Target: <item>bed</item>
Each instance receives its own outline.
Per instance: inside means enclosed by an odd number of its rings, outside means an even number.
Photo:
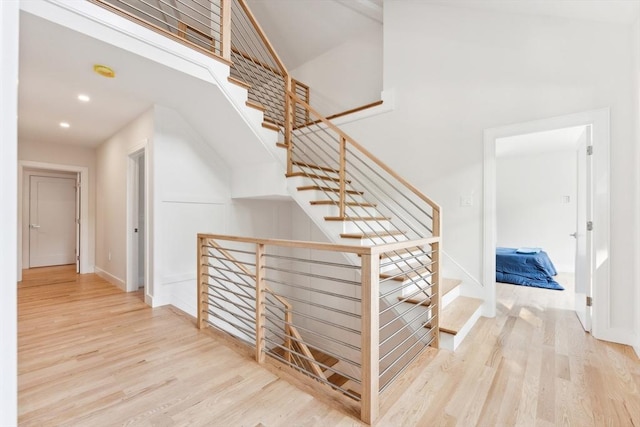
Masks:
[[[558,290],[564,290],[564,288],[552,278],[558,274],[547,253],[537,248],[510,248],[498,247],[496,250],[496,281],[504,283]]]

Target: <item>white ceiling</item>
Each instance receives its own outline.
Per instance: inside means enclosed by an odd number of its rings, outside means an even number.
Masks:
[[[88,36],[24,12],[21,16],[19,95],[19,114],[18,123],[19,139],[45,143],[71,144],[96,147],[142,113],[156,104],[175,109],[209,143],[228,164],[263,161],[266,151],[255,149],[255,136],[234,109],[229,108],[228,101],[217,86]],[[93,64],[105,64],[114,69],[116,73],[115,79],[107,79],[93,72]],[[77,101],[78,93],[88,94],[92,99],[88,104]],[[62,120],[71,124],[70,129],[61,129],[58,124]]]
[[[424,0],[436,4],[440,4],[445,6],[478,9],[494,12],[549,16],[612,23],[624,23],[629,24],[634,22],[640,18],[640,0]]]
[[[542,132],[532,133],[496,139],[496,157],[500,158],[533,155],[550,152],[574,150],[577,149],[577,144],[581,136],[585,130],[585,126],[572,127]]]
[[[161,65],[126,52],[119,48],[77,33],[23,12],[21,16],[19,108],[19,137],[24,140],[81,145],[95,147],[155,103],[178,109],[204,135],[212,131],[211,115],[218,88]],[[292,69],[355,36],[382,27],[382,0],[248,0],[257,17],[288,67]],[[529,13],[623,22],[627,22],[640,13],[640,0],[598,1],[545,0],[541,1],[447,0],[446,5],[454,7],[468,7],[517,13]],[[111,66],[118,76],[110,81],[93,73],[91,67],[98,62]],[[79,93],[85,93],[93,98],[88,104],[82,104],[76,98]],[[65,130],[58,127],[59,121],[68,121],[72,127]],[[239,121],[238,117],[229,113],[228,120]],[[441,0],[423,0],[437,3]]]
[[[247,0],[248,4],[287,68],[292,70],[314,58],[358,35],[380,29],[382,25],[382,0]]]

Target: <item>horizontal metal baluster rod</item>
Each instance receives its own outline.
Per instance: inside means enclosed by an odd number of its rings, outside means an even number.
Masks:
[[[340,345],[347,348],[360,352],[361,348],[358,346],[323,334],[311,329],[306,328],[297,324],[290,323],[285,321],[284,323],[300,331],[313,335],[322,339],[325,339]]]
[[[269,278],[267,282],[277,284],[297,289],[305,290],[319,294],[330,296],[347,300],[357,302],[361,302],[361,299],[359,298],[331,292],[313,288],[284,282]]]
[[[134,6],[130,3],[126,1],[122,0],[116,0],[121,3],[151,18],[152,19],[178,31],[181,29],[170,24],[166,21],[152,15]],[[144,4],[166,16],[167,12],[154,6],[146,2],[142,1],[140,2]],[[180,13],[178,9],[162,0],[157,0],[161,3],[165,4],[174,10]],[[191,17],[191,18],[200,23],[209,29],[215,32],[212,27],[199,21],[195,18]],[[177,18],[172,16],[171,18],[177,21],[181,21]],[[217,34],[221,34],[218,31]]]
[[[214,305],[221,310],[232,315],[236,319],[240,321],[244,321],[247,326],[253,325],[255,322],[255,317],[248,317],[224,307],[215,299],[208,299],[208,303]],[[236,305],[234,305],[238,310],[236,311],[241,311],[247,314],[251,314],[251,312],[247,313],[244,310],[243,308]],[[233,302],[232,302],[221,297],[219,298],[222,299],[226,302],[233,305]]]
[[[257,51],[261,58],[255,58],[271,66],[275,69],[279,68],[275,60],[271,55],[254,26],[249,20],[244,11],[241,7],[232,8],[232,13],[236,18],[234,21],[238,30],[243,37],[243,40],[248,44],[252,44],[254,49],[251,50]]]
[[[329,326],[349,332],[358,335],[362,334],[360,331],[335,323],[313,316],[291,309],[287,311],[298,316],[314,321],[325,324]]]
[[[219,247],[207,245],[202,245],[203,248],[207,248],[216,250],[217,251],[226,251],[232,253],[242,253],[244,254],[251,255],[255,258],[255,251],[248,251],[232,248],[223,247]]]
[[[249,329],[247,329],[232,322],[228,319],[226,319],[215,312],[214,312],[210,310],[206,310],[207,313],[212,316],[220,320],[234,328],[235,328],[241,331],[250,337],[253,337],[255,340],[255,330]]]
[[[385,298],[409,286],[416,284],[415,280],[410,282],[412,283],[403,284],[385,293],[380,295],[379,298]],[[434,273],[433,272],[428,275],[424,276],[421,276],[421,280],[426,279],[431,277]],[[428,286],[422,286],[425,288],[429,288],[433,286],[433,284],[429,284]],[[380,281],[382,283],[387,281],[390,279],[384,279]]]
[[[222,281],[228,283],[230,283],[239,287],[240,287],[248,289],[254,289],[255,291],[255,286],[251,286],[245,283],[235,281],[228,278],[213,275],[207,272],[206,276],[218,282]],[[250,297],[251,297],[250,293],[245,293],[245,296]],[[255,294],[252,296],[255,301]]]
[[[415,266],[407,265],[411,268],[407,270],[403,270],[399,267],[398,267],[401,271],[398,273],[394,275],[385,278],[384,280],[394,279],[399,277],[404,276],[410,273],[416,272],[420,270],[425,269],[425,265],[420,264],[420,265]],[[405,261],[404,259],[398,261],[398,263]],[[426,276],[418,276],[421,277],[428,277]]]
[[[402,258],[398,260],[386,262],[384,263],[380,263],[380,267],[383,268],[388,266],[395,265],[399,262],[402,261],[407,261],[424,257],[431,259],[430,255],[435,251],[428,251],[421,250],[421,252],[419,253],[415,253],[415,254],[411,256],[407,256],[407,254],[397,255],[392,255],[394,256],[398,256],[398,257],[402,256]],[[397,251],[392,251],[395,252]]]
[[[389,351],[384,355],[379,358],[379,362],[383,362],[382,361],[402,347],[405,343],[413,338],[414,339],[419,340],[426,335],[426,333],[421,336],[420,338],[416,338],[416,336],[420,331],[421,330],[417,330],[410,334],[400,343]],[[430,332],[433,330],[429,329],[427,330]],[[399,357],[399,358],[403,356],[404,354]]]
[[[323,280],[327,280],[333,282],[343,283],[346,284],[359,286],[360,282],[328,276],[321,275],[312,273],[308,273],[300,271],[274,267],[266,266],[265,269],[272,271],[282,272],[291,274],[297,276],[310,277]]]
[[[421,305],[427,301],[431,301],[431,296],[427,294],[427,289],[420,289],[409,295],[401,297],[397,302],[380,311],[380,315],[382,315],[388,311],[393,309],[398,306],[408,301],[421,294],[425,294],[425,298],[416,303],[417,304]],[[414,304],[413,300],[411,303]]]
[[[333,147],[322,138],[319,139],[325,144],[317,144],[317,141],[311,140],[311,135],[317,136],[316,132],[311,130],[311,132],[305,132],[300,137],[304,137],[314,143],[311,145],[303,143],[306,150],[320,159],[324,158],[313,147],[318,147],[324,154],[324,155],[330,158],[332,162],[324,162],[330,165],[334,160],[330,154],[325,151],[324,146]],[[356,222],[354,224],[359,231],[365,234],[375,234],[375,237],[382,238],[381,232],[386,233],[397,230],[383,226],[378,220],[376,223],[382,230],[373,229],[368,223],[366,227]],[[304,171],[305,175],[321,188],[325,196],[333,201],[336,197],[335,194],[327,192],[322,184],[318,183],[316,179],[311,177],[309,172]],[[356,220],[363,220],[363,218],[355,207],[348,206],[346,207],[351,213],[351,217]],[[350,201],[358,204],[363,203],[356,200],[354,195],[347,192],[345,195]],[[333,142],[338,143],[337,137],[332,138],[330,135],[329,137]],[[323,171],[323,175],[326,177],[330,177],[330,175]],[[398,241],[398,238],[391,234],[391,237]],[[319,129],[324,131],[328,135],[327,131],[319,127]],[[338,154],[336,148],[333,154]],[[305,161],[305,165],[308,165]]]
[[[280,295],[273,292],[273,291],[265,290],[275,296],[279,296],[285,298],[289,301],[292,301],[311,306],[343,315],[354,318],[359,319],[361,318],[361,315],[334,308],[333,307],[308,301],[308,300],[301,299],[289,296]]]
[[[221,12],[216,14],[216,10],[221,10],[221,9],[220,5],[213,2],[206,2],[209,4],[203,4],[195,0],[190,0],[195,4],[196,4],[201,7],[208,9],[215,15],[219,18],[221,17]]]
[[[356,266],[349,264],[344,264],[325,261],[321,261],[310,259],[306,259],[293,257],[270,254],[266,254],[265,257],[268,258],[280,259],[294,261],[298,261],[302,263],[310,263],[320,265],[333,266],[341,268],[350,269],[355,269],[360,270],[361,268],[360,266]]]
[[[410,322],[406,322],[404,326],[403,326],[388,337],[383,340],[379,343],[380,348],[381,347],[386,344],[389,340],[393,339],[396,335],[412,324],[415,320],[419,318],[421,316],[416,316]],[[437,315],[432,315],[431,317],[425,320],[424,324],[429,324],[427,323],[433,322]],[[423,314],[422,312],[421,315]]]
[[[208,267],[216,269],[218,271],[224,271],[238,275],[240,275],[248,277],[256,277],[252,274],[249,274],[241,270],[233,270],[223,267],[214,265],[210,263],[206,265],[208,266]]]
[[[178,13],[178,15],[184,14],[187,17],[202,25],[206,28],[215,31],[211,25],[211,24],[206,24],[195,17],[189,14],[181,12],[177,5],[175,6],[168,3],[163,0],[156,0],[160,3],[167,5],[171,9]],[[176,3],[180,3],[197,14],[211,21],[212,24],[214,22],[211,16],[205,14],[197,10],[180,0],[174,0]],[[182,21],[178,18],[172,16],[172,18],[178,21]],[[151,4],[144,2],[142,2],[149,5]],[[166,17],[166,12],[164,12],[164,13]],[[219,30],[217,33],[219,34]]]
[[[254,304],[247,304],[246,301],[247,300],[255,303],[255,298],[251,299],[249,296],[242,294],[238,293],[227,288],[215,286],[211,284],[206,285],[209,289],[213,289],[221,294],[223,292],[232,294],[238,298],[242,298],[244,304],[246,304],[245,308],[249,309],[254,310]],[[211,297],[215,297],[215,295],[208,292],[204,292],[204,294]]]
[[[280,330],[273,330],[267,327],[266,327],[269,331],[279,338],[283,339],[287,338],[299,343],[306,345],[308,348],[313,349],[320,351],[325,354],[333,357],[339,360],[361,369],[361,364],[346,357],[335,353],[329,350],[321,349],[316,346],[310,345],[304,341],[296,338],[290,335],[282,334]]]
[[[432,337],[426,344],[421,340],[428,334],[432,332],[429,330],[421,336],[418,340],[397,359],[388,367],[384,371],[380,373],[379,378],[380,378],[385,374],[406,354],[418,344],[422,343],[423,347],[406,363],[405,363],[403,367],[399,373],[403,372],[411,363],[416,357],[422,353],[421,350],[429,346],[433,341],[436,337]],[[398,373],[392,377],[391,382],[397,377]],[[385,385],[389,383],[388,381]]]
[[[414,324],[419,319],[422,327],[434,318],[434,316],[426,320],[426,312],[420,312],[409,321],[404,321],[404,324],[396,330],[389,336],[380,342],[378,346],[382,346],[399,333]],[[390,324],[399,319],[402,319],[402,317],[398,316],[388,323],[385,327]],[[380,334],[384,328],[384,327],[379,328]],[[420,319],[423,315],[425,317],[424,321]]]
[[[332,367],[318,361],[292,349],[291,351],[282,345],[277,343],[277,342],[265,339],[265,341],[275,345],[287,351],[312,363],[317,365],[327,371],[331,371],[332,372],[337,373],[345,377],[354,382],[358,383],[361,381],[356,378],[344,372],[336,370]]]
[[[426,215],[431,219],[433,218],[429,213],[425,211],[404,193],[406,192],[399,189],[382,176],[372,167],[366,163],[364,161],[361,157],[357,156],[353,151],[347,148],[347,152],[353,154],[349,157],[358,160],[372,172],[385,182],[391,187],[402,195],[409,203],[413,204],[415,208],[419,210]],[[369,174],[364,174],[362,175],[366,176]]]
[[[346,390],[341,387],[331,383],[327,380],[319,377],[304,370],[300,367],[286,360],[278,355],[274,353],[266,353],[270,356],[278,360],[282,363],[297,370],[314,379],[327,385],[333,389],[337,390],[344,394],[349,396],[355,400],[360,402],[361,398]]]
[[[219,260],[223,260],[228,262],[232,262],[235,264],[247,265],[250,266],[255,267],[255,264],[238,260],[231,261],[228,257],[223,254],[219,254],[222,256],[218,256],[211,254],[210,254],[206,256],[211,259]]]
[[[411,312],[419,308],[423,309],[423,310],[427,309],[431,309],[437,305],[435,303],[433,306],[425,307],[418,305],[414,305],[410,308],[401,313],[398,313],[398,314],[395,319],[392,320],[379,327],[380,332],[391,324],[397,319],[401,318]],[[412,321],[407,323],[407,325],[403,326],[403,328],[412,323],[421,316],[425,314],[425,312],[418,312],[418,315],[412,319]]]

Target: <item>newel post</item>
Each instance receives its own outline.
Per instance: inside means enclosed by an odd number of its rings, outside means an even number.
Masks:
[[[224,59],[231,61],[231,6],[232,0],[221,0],[221,39],[222,49],[221,54]]]
[[[206,327],[208,318],[208,297],[207,293],[208,289],[208,262],[206,254],[206,238],[199,236],[197,238],[197,275],[198,313],[197,324],[199,329]]]
[[[433,236],[438,238],[437,242],[431,243],[432,261],[433,265],[432,270],[432,295],[436,295],[436,300],[432,307],[433,312],[431,313],[432,321],[432,328],[435,332],[433,344],[433,347],[439,348],[439,326],[440,318],[441,296],[440,288],[441,274],[440,250],[441,228],[440,219],[441,215],[440,208],[434,208],[432,213],[433,219],[432,227],[433,231]]]
[[[291,137],[293,128],[293,116],[292,112],[295,108],[295,101],[294,103],[291,96],[292,92],[292,80],[289,75],[285,75],[284,80],[285,78],[284,109],[284,143],[287,149],[287,174],[291,174],[293,171],[293,146]]]
[[[264,327],[265,317],[264,313],[265,287],[265,256],[264,258],[265,250],[264,244],[256,244],[256,309],[255,313],[256,319],[256,352],[255,356],[258,363],[263,363],[265,359],[265,352]]]
[[[346,138],[343,136],[341,136],[340,141],[340,151],[339,180],[339,217],[344,219],[346,214],[345,210],[346,188],[346,181],[345,177],[346,173]]]
[[[362,369],[361,420],[371,425],[377,420],[379,409],[379,267],[380,263],[379,254],[362,254],[362,284],[361,294],[362,328],[361,335]]]

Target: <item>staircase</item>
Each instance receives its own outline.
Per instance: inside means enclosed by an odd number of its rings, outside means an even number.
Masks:
[[[355,364],[361,373],[361,378],[335,372],[343,361],[306,342],[315,331],[292,328],[292,315],[314,317],[292,308],[296,301],[315,306],[315,302],[304,301],[294,294],[289,302],[265,285],[264,249],[267,244],[278,246],[281,242],[242,241],[256,246],[254,251],[241,249],[241,257],[254,257],[255,264],[234,258],[223,248],[215,245],[214,239],[227,236],[201,236],[199,260],[199,301],[198,314],[207,313],[199,322],[202,328],[207,316],[216,317],[216,325],[240,339],[256,346],[256,359],[260,362],[269,354],[315,379],[362,403],[362,420],[372,422],[377,418],[378,397],[428,345],[455,349],[479,317],[481,300],[461,296],[461,281],[442,277],[440,256],[441,210],[439,206],[309,105],[309,88],[292,78],[243,0],[225,0],[210,3],[205,0],[204,18],[215,15],[220,19],[187,19],[190,12],[176,4],[171,15],[176,22],[157,16],[154,29],[230,64],[229,82],[236,92],[245,91],[244,109],[257,111],[262,117],[261,127],[277,142],[270,150],[282,164],[289,194],[334,245],[329,250],[341,253],[351,267],[359,267],[361,295],[345,297],[360,303],[361,313],[347,313],[342,307],[332,308],[333,312],[359,316],[362,324],[370,327],[371,336],[346,326],[348,333],[359,332],[363,337],[360,350],[363,360]],[[127,0],[95,0],[123,14],[132,14],[137,21],[149,21],[141,9],[113,6]],[[271,330],[260,321],[269,318],[269,304],[280,312],[271,319],[279,326]],[[220,284],[229,282],[240,287],[232,291]],[[217,269],[213,275],[206,272],[215,265]]]

